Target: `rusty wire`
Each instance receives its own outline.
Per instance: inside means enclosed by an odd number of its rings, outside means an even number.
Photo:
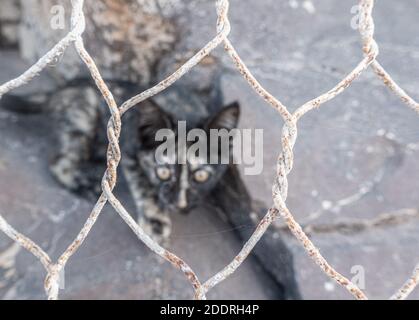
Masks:
[[[102,192],[83,227],[73,241],[54,264],[46,252],[30,239],[18,232],[0,215],[0,230],[13,240],[33,254],[43,265],[47,273],[44,286],[49,299],[58,299],[61,272],[70,258],[83,243],[100,214],[105,204],[109,202],[136,235],[149,249],[169,262],[184,274],[193,287],[195,299],[205,299],[208,291],[231,275],[238,268],[251,252],[272,222],[282,217],[293,234],[303,246],[307,253],[325,274],[349,291],[356,299],[368,299],[363,291],[331,266],[305,233],[286,206],[288,187],[287,177],[293,167],[293,148],[297,139],[297,122],[304,115],[340,94],[370,66],[380,79],[408,106],[419,113],[419,104],[400,87],[377,61],[379,52],[377,43],[374,39],[374,21],[372,15],[375,0],[360,0],[360,23],[359,30],[362,38],[364,58],[349,74],[332,89],[302,105],[293,113],[259,83],[244,63],[228,38],[231,28],[228,16],[229,0],[216,0],[217,18],[217,35],[204,47],[171,75],[153,87],[131,98],[118,107],[109,89],[103,80],[94,61],[84,47],[82,35],[85,29],[85,19],[83,11],[84,0],[72,0],[71,31],[37,62],[20,76],[0,86],[0,99],[4,94],[29,82],[58,57],[73,43],[79,56],[88,68],[111,113],[107,128],[108,143],[107,160],[107,168],[102,180]],[[121,116],[136,104],[153,96],[166,89],[188,72],[221,43],[235,66],[254,91],[279,112],[285,122],[282,132],[282,152],[278,158],[276,177],[272,190],[274,205],[260,222],[252,235],[238,254],[227,266],[202,284],[188,264],[171,252],[161,246],[143,231],[112,192],[117,182],[117,168],[121,159],[119,140],[122,125]],[[419,282],[419,263],[411,276],[390,299],[406,299]]]

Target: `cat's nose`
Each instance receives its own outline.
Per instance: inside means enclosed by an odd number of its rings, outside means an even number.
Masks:
[[[183,209],[187,208],[188,204],[187,197],[187,191],[189,187],[188,178],[188,169],[187,165],[182,165],[181,175],[180,178],[179,193],[178,198],[177,205],[179,209]]]
[[[179,197],[177,204],[177,206],[179,209],[183,209],[187,208],[188,205],[186,195],[182,195],[182,193]]]
[[[177,207],[180,209],[184,209],[187,208],[188,204],[187,197],[187,190],[183,189],[181,189],[178,195],[177,203]]]

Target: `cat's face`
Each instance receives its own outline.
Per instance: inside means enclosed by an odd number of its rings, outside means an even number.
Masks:
[[[156,199],[159,206],[169,211],[178,211],[186,213],[192,208],[201,204],[205,201],[205,197],[213,190],[224,174],[229,164],[219,161],[214,165],[213,161],[209,161],[211,153],[218,152],[217,156],[220,160],[221,146],[215,151],[209,140],[211,129],[222,129],[231,130],[237,127],[239,115],[239,105],[234,103],[223,108],[216,114],[191,127],[186,119],[186,134],[195,129],[201,129],[201,133],[206,133],[208,139],[205,143],[207,144],[207,154],[196,153],[192,156],[187,153],[179,153],[179,149],[183,150],[181,146],[178,122],[172,116],[165,112],[156,103],[150,103],[139,108],[139,120],[138,130],[141,147],[137,154],[140,165],[150,184],[155,190]],[[158,156],[158,150],[164,142],[156,141],[156,133],[161,129],[168,129],[173,132],[174,142],[174,157]],[[199,139],[192,141],[186,142],[186,150]],[[231,150],[231,143],[227,146]]]

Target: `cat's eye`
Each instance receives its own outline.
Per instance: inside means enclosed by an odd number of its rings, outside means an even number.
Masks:
[[[156,168],[156,173],[158,177],[160,180],[165,181],[169,180],[171,176],[171,172],[169,168],[163,166]]]
[[[194,180],[199,183],[203,183],[207,181],[208,180],[210,175],[208,171],[206,170],[200,169],[202,170],[197,170],[194,174]]]

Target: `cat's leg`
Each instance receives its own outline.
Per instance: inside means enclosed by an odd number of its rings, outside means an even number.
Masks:
[[[267,211],[261,203],[252,200],[242,179],[236,167],[231,166],[226,173],[215,189],[210,199],[221,215],[227,218],[230,223],[236,228],[239,235],[244,242],[248,240]],[[301,299],[301,297],[295,275],[292,253],[283,240],[282,235],[271,227],[266,232],[252,251],[252,253],[259,261],[262,266],[273,278],[277,282],[278,286],[277,298],[282,299]],[[243,226],[252,226],[252,228],[243,228]]]
[[[139,226],[156,241],[161,244],[168,245],[172,228],[171,220],[168,214],[162,211],[156,204],[155,199],[145,198],[143,204],[143,215],[139,216],[138,220]]]
[[[81,193],[90,193],[93,189],[92,183],[96,182],[97,170],[88,164],[93,152],[93,144],[98,128],[100,98],[95,90],[90,87],[71,87],[60,91],[51,98],[50,103],[50,108],[53,109],[57,118],[58,125],[56,134],[58,141],[57,151],[50,166],[51,171],[55,178],[63,185],[69,189]]]
[[[138,162],[133,157],[125,156],[122,159],[122,163],[123,173],[136,206],[138,223],[148,235],[161,244],[168,245],[172,227],[171,220],[168,213],[160,209],[155,200],[155,196],[152,187],[148,185],[147,180],[140,168]]]

